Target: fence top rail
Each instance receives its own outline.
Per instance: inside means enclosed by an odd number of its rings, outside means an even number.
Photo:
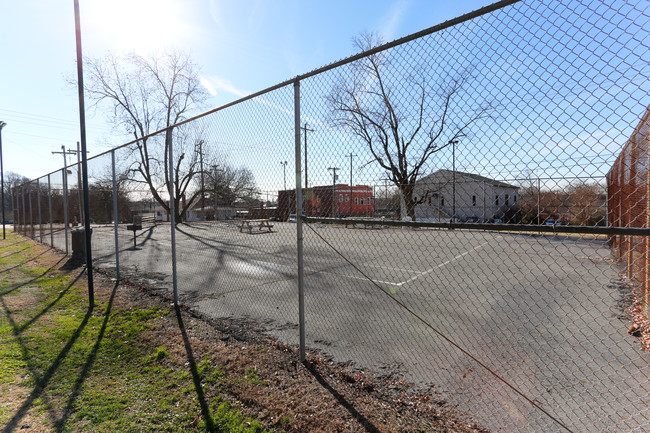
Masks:
[[[345,65],[369,56],[449,28],[522,1],[523,0],[501,0],[492,4],[420,31],[346,58],[285,81],[228,103],[214,108],[134,140],[130,141],[89,158],[88,161],[98,158],[115,151],[183,125],[222,110],[296,83],[306,79]],[[62,170],[61,168],[40,177],[48,176]],[[78,165],[76,163],[69,166]]]
[[[488,231],[519,232],[531,232],[557,234],[588,234],[613,235],[650,236],[650,228],[629,227],[550,225],[511,224],[489,223],[430,222],[408,221],[384,220],[378,218],[374,219],[354,218],[309,217],[301,216],[303,221],[309,223],[313,223],[317,222],[335,224],[356,224],[401,227],[426,228],[461,229],[483,230]]]

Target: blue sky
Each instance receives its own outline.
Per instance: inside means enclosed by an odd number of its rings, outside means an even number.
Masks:
[[[84,56],[94,57],[131,51],[145,53],[172,48],[190,51],[201,70],[201,77],[213,95],[208,102],[208,108],[221,105],[355,53],[350,39],[363,31],[376,31],[386,40],[393,40],[485,6],[492,2],[484,0],[449,0],[297,1],[145,0],[80,0]],[[2,133],[5,171],[12,171],[33,178],[60,168],[63,156],[50,153],[60,150],[62,144],[73,149],[79,139],[78,112],[76,89],[65,82],[76,75],[73,1],[22,0],[4,3],[0,17],[0,49],[2,70],[0,84],[0,120],[8,122]],[[91,157],[125,141],[123,137],[114,134],[104,120],[104,112],[88,110],[87,114],[88,148]]]

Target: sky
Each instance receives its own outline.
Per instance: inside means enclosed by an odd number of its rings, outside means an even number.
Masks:
[[[119,54],[134,52],[145,55],[170,49],[189,51],[200,68],[202,82],[211,95],[206,108],[217,107],[356,53],[350,39],[364,31],[376,31],[388,42],[488,5],[490,0],[314,0],[310,1],[272,0],[80,0],[83,54],[88,57],[101,57],[109,53]],[[76,54],[73,1],[23,0],[4,2],[0,16],[0,120],[8,124],[2,131],[4,169],[32,178],[60,169],[63,164],[63,155],[51,153],[61,150],[61,145],[74,149],[80,139],[78,97],[74,81],[76,77]],[[100,110],[86,109],[87,146],[90,157],[126,141],[106,121],[106,113]]]

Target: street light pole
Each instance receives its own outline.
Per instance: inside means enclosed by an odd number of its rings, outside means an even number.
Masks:
[[[5,224],[5,209],[4,188],[3,164],[2,151],[2,140],[1,136],[2,130],[6,125],[6,122],[0,121],[0,186],[1,190],[2,210],[2,221],[3,235],[3,239],[6,239]]]
[[[287,190],[286,185],[286,167],[288,163],[288,161],[281,161],[280,163],[283,167],[284,186],[284,191],[286,191]]]

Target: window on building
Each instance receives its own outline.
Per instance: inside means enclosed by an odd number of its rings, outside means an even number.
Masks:
[[[440,200],[440,204],[443,208],[445,205],[445,200],[443,196]]]
[[[505,205],[508,206],[509,206],[509,195],[507,194],[505,194]]]
[[[348,193],[347,195],[346,193],[345,198],[346,203],[350,201],[350,198]]]
[[[516,203],[517,203],[517,197],[515,194],[513,197],[513,202]]]
[[[359,198],[357,197],[355,197],[354,202],[355,205],[358,205],[359,203]]]
[[[341,193],[339,196],[339,203],[342,203],[343,201],[343,196]]]
[[[472,197],[472,206],[476,206],[476,197],[474,194]]]
[[[497,195],[495,195],[495,206],[499,206],[499,196]]]
[[[360,204],[363,205],[365,204],[365,199],[362,197],[360,200]]]

